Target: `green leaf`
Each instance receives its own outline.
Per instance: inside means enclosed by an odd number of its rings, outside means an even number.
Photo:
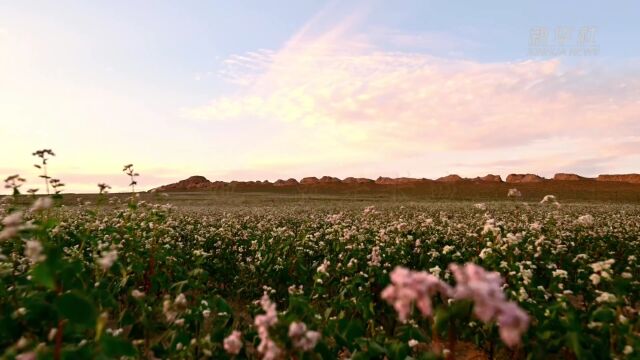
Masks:
[[[90,327],[95,325],[97,316],[97,312],[92,302],[82,293],[75,291],[71,291],[60,296],[55,300],[55,305],[59,313],[64,317],[68,319],[73,323]]]
[[[615,312],[611,308],[605,307],[599,307],[592,315],[593,322],[594,321],[607,323],[612,322],[615,320]]]
[[[32,281],[47,288],[52,289],[55,287],[55,283],[54,274],[50,267],[49,267],[47,263],[43,262],[33,267],[31,270]]]
[[[132,356],[136,355],[136,350],[130,342],[125,339],[119,337],[115,337],[110,335],[106,335],[101,338],[101,343],[104,354],[110,357],[114,358],[118,358],[124,356]]]

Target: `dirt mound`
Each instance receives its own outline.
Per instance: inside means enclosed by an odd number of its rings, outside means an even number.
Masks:
[[[333,183],[339,183],[343,182],[339,179],[340,178],[328,176],[324,176],[320,178],[319,182],[324,184]]]
[[[598,176],[596,180],[599,181],[622,182],[640,184],[640,174],[632,173],[634,174],[603,174]]]
[[[395,179],[387,177],[378,177],[375,181],[376,184],[387,185],[391,185],[396,184]]]
[[[546,179],[540,176],[533,174],[509,174],[506,179],[507,184],[508,183],[528,183],[541,182],[545,180],[547,180]]]
[[[452,174],[447,176],[446,176],[436,179],[436,181],[443,182],[459,182],[464,180],[463,178],[456,174]]]
[[[365,178],[358,178],[352,177],[348,177],[341,181],[346,184],[360,184],[375,183],[375,181],[371,179]]]
[[[488,174],[488,175],[478,178],[483,181],[490,182],[503,182],[501,176],[499,175]]]
[[[316,177],[305,177],[300,180],[300,184],[308,185],[313,184],[317,184],[321,181]]]
[[[275,181],[273,185],[276,186],[294,186],[299,184],[297,180],[293,178],[290,178],[286,180],[279,179],[276,181]]]
[[[411,178],[407,177],[395,178],[383,177],[379,177],[375,182],[376,184],[387,185],[411,184],[419,183],[425,181],[425,179]]]
[[[553,178],[553,180],[564,181],[574,181],[585,180],[589,180],[589,178],[583,177],[579,175],[571,173],[556,173]]]
[[[195,190],[206,189],[210,187],[212,183],[207,179],[203,176],[192,176],[188,178],[171,184],[162,186],[153,190],[158,191],[180,191]]]

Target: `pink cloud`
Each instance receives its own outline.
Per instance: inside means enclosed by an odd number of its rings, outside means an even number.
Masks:
[[[433,149],[480,149],[528,144],[536,140],[567,136],[575,137],[612,136],[628,133],[630,129],[637,129],[640,116],[640,86],[636,80],[621,86],[616,77],[602,77],[589,68],[565,68],[559,60],[532,60],[504,63],[481,63],[468,60],[452,60],[436,58],[425,54],[386,52],[361,40],[354,42],[340,28],[315,37],[298,35],[279,51],[254,53],[230,58],[234,66],[226,75],[242,79],[243,88],[239,94],[217,98],[207,105],[192,109],[191,114],[200,118],[215,120],[239,118],[260,118],[307,124],[321,131],[325,124],[345,125],[363,133],[361,144],[356,141],[350,145],[368,147],[372,144],[383,144],[392,148],[424,148],[425,142]],[[587,89],[573,86],[595,76],[600,81]]]

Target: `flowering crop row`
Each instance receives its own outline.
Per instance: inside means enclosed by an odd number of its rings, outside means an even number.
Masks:
[[[269,207],[180,209],[134,199],[121,203],[116,197],[101,204],[62,207],[48,197],[41,197],[30,207],[20,206],[16,196],[3,198],[0,215],[0,345],[5,359],[104,359],[108,358],[191,359],[201,358],[324,359],[371,359],[500,358],[636,358],[640,353],[639,284],[640,208],[633,206],[496,203],[391,204],[365,207],[351,203],[316,205],[279,205]]]

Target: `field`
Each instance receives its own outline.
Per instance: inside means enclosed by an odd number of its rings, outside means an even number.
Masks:
[[[51,203],[44,198],[22,196],[2,198],[0,245],[0,345],[5,359],[106,359],[110,358],[211,359],[489,359],[599,359],[640,357],[640,265],[640,208],[637,186],[619,191],[597,191],[589,197],[573,190],[556,191],[560,202],[539,203],[548,188],[528,189],[519,201],[507,201],[503,187],[485,193],[462,189],[427,194],[405,189],[373,193],[193,193],[127,195],[68,195]]]

